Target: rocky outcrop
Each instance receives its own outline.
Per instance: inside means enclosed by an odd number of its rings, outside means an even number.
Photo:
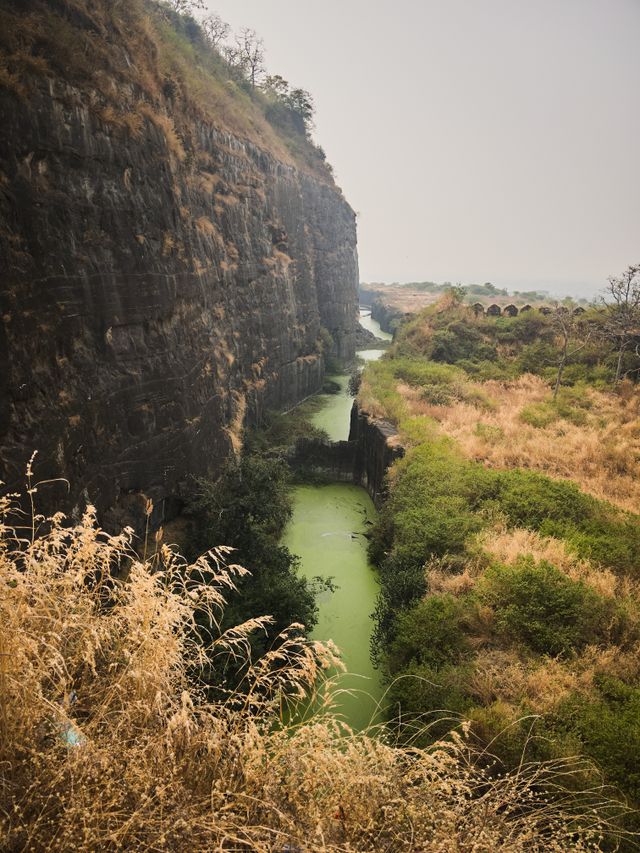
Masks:
[[[331,482],[347,482],[362,486],[367,490],[375,504],[379,506],[386,494],[385,479],[386,473],[394,461],[404,456],[404,448],[399,443],[397,430],[393,424],[373,418],[365,412],[360,411],[355,401],[351,413],[349,440],[333,442],[327,440],[304,438],[299,439],[288,455],[288,461],[292,468],[302,471],[307,478],[325,478]]]
[[[354,482],[365,487],[376,505],[380,504],[385,494],[385,477],[388,470],[395,460],[404,457],[404,448],[397,441],[397,429],[392,423],[373,418],[365,412],[359,410],[357,403],[354,403],[351,414],[349,441],[355,447],[353,475]]]
[[[404,312],[399,309],[388,304],[380,298],[377,298],[372,301],[371,308],[371,317],[378,322],[382,330],[388,333],[393,334],[402,322],[411,317],[411,315]]]
[[[332,441],[313,438],[300,438],[290,450],[287,456],[288,463],[293,469],[303,473],[306,479],[311,481],[318,480],[330,482],[339,482],[354,483],[355,462],[357,449],[355,441]]]
[[[49,493],[51,506],[79,507],[89,499],[116,524],[129,516],[140,495],[154,499],[157,523],[172,512],[190,476],[214,472],[239,444],[242,426],[258,422],[266,408],[288,407],[321,387],[323,378],[322,326],[330,332],[336,356],[348,361],[354,357],[358,275],[354,214],[333,182],[211,122],[195,119],[180,136],[168,118],[173,92],[166,91],[163,102],[137,112],[135,126],[121,126],[97,107],[99,92],[66,79],[64,73],[33,74],[12,89],[0,88],[0,256],[2,263],[0,303],[0,477],[12,490],[22,483],[26,462],[33,450],[39,450],[37,476],[68,480]]]
[[[356,330],[356,350],[378,348],[383,348],[387,346],[388,342],[382,338],[378,338],[375,334],[358,323]]]

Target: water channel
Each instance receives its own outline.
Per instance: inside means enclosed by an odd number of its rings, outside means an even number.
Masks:
[[[336,588],[331,592],[323,592],[318,596],[319,620],[311,637],[320,640],[333,640],[341,651],[347,672],[338,676],[338,690],[335,697],[335,711],[352,727],[359,730],[380,719],[380,706],[383,701],[383,689],[378,672],[373,667],[370,660],[371,619],[379,587],[376,571],[367,559],[367,530],[375,518],[375,509],[367,492],[362,487],[342,483],[320,486],[298,486],[293,491],[293,516],[285,532],[284,542],[291,551],[300,557],[302,574],[310,580],[318,576],[332,579]],[[347,391],[348,376],[335,376],[330,378],[340,384],[340,393],[327,396],[326,405],[312,417],[314,424],[325,429],[333,441],[348,439],[352,400]],[[361,311],[360,323],[382,339],[391,339],[390,335],[381,331],[378,323]],[[385,350],[364,350],[357,353],[366,360],[378,359]]]

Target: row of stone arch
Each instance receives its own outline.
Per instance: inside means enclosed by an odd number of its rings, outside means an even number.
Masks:
[[[496,304],[492,304],[486,308],[482,303],[475,303],[470,307],[476,316],[484,315],[495,317],[501,316],[514,317],[525,312],[535,310],[532,306],[527,304],[519,308],[512,304],[502,307]],[[554,312],[561,313],[578,315],[584,313],[585,309],[579,306],[571,310],[565,306],[560,306],[556,308],[552,308],[548,306],[541,306],[536,310],[543,315],[548,315]]]

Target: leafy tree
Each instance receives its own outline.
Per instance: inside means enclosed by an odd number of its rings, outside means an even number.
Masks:
[[[450,298],[453,305],[461,305],[464,301],[467,291],[466,287],[459,284],[457,284],[449,287],[446,293]]]
[[[282,100],[286,100],[289,94],[290,84],[280,75],[267,75],[263,83],[262,88],[266,93]]]
[[[313,627],[317,618],[314,594],[305,579],[298,575],[298,559],[280,544],[281,535],[292,511],[289,493],[289,471],[285,461],[254,454],[245,454],[238,460],[232,460],[217,480],[198,480],[198,492],[190,505],[189,512],[193,519],[193,552],[200,553],[216,545],[226,545],[236,549],[235,560],[249,569],[252,574],[240,582],[240,594],[232,597],[225,613],[225,624],[232,625],[259,614],[274,616],[274,624],[260,642],[265,646],[293,622],[304,624],[308,630]]]
[[[304,135],[308,135],[313,127],[314,106],[312,97],[308,91],[301,88],[291,88],[289,82],[280,75],[271,75],[266,77],[261,88],[275,103],[289,113],[297,130]]]
[[[288,97],[288,104],[292,110],[300,116],[307,132],[312,128],[314,111],[314,105],[312,96],[307,90],[300,88],[295,88],[290,93]]]

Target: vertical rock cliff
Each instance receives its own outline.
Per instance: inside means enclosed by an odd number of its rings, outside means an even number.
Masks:
[[[79,507],[87,498],[122,520],[143,495],[153,498],[160,516],[170,513],[189,476],[215,471],[239,444],[242,426],[257,421],[265,409],[290,406],[321,386],[328,329],[334,356],[354,358],[357,274],[355,217],[309,141],[288,140],[267,124],[254,99],[215,76],[216,69],[188,68],[189,53],[180,41],[175,48],[167,22],[154,5],[133,6],[122,18],[105,2],[16,3],[0,14],[0,115],[0,478],[12,488],[21,481],[31,451],[39,450],[39,477],[64,477],[71,483],[66,506]]]

